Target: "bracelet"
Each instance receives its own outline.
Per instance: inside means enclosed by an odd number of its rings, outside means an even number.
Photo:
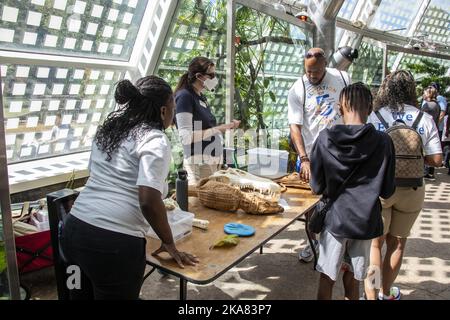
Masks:
[[[300,158],[301,162],[310,162],[309,158],[307,157],[309,156],[303,156],[301,157]]]

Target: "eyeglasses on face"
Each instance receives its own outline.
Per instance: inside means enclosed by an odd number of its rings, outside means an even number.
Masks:
[[[305,58],[308,59],[309,59],[313,57],[317,58],[321,57],[325,58],[325,54],[323,52],[319,51],[314,51],[316,52],[309,52],[305,53]]]
[[[216,73],[215,72],[211,73],[203,73],[208,76],[212,79],[216,77]]]

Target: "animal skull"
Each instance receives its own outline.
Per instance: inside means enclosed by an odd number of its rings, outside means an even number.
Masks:
[[[244,192],[257,192],[259,196],[270,201],[278,201],[280,198],[282,189],[279,185],[268,179],[259,177],[244,171],[238,169],[230,168],[226,169],[228,170],[219,170],[209,177],[209,181],[210,180],[221,182],[238,188]]]

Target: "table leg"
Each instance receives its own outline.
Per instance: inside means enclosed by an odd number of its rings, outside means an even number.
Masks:
[[[185,279],[181,278],[180,279],[180,300],[185,301],[187,298],[187,281]]]
[[[157,269],[154,267],[146,274],[145,275],[143,279],[143,283],[150,275],[151,274]]]
[[[305,229],[308,239],[308,240],[314,256],[314,264],[313,269],[316,270],[316,268],[318,260],[317,253],[315,249],[315,244],[314,246],[313,240],[311,236],[311,232],[309,231],[308,226],[310,215],[311,212],[307,212],[305,216],[306,217],[305,222]]]
[[[311,211],[309,213],[308,211],[305,215],[306,218],[298,218],[297,220],[305,223],[305,230],[308,240],[308,242],[311,247],[314,257],[314,264],[313,269],[316,270],[316,268],[318,260],[317,252],[316,252],[312,237],[311,238],[311,234],[308,228],[309,219]]]

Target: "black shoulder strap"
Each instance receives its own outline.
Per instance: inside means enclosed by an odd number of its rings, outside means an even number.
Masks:
[[[415,130],[417,130],[418,125],[422,118],[424,113],[421,111],[419,111],[419,114],[414,122],[411,127]]]
[[[303,87],[303,110],[305,110],[306,102],[306,89],[305,84],[303,79],[303,75],[301,78],[301,80]]]
[[[346,82],[341,70],[338,70],[340,74],[345,86],[347,86],[347,82]]]
[[[381,115],[381,114],[378,110],[374,112],[376,113],[375,114],[386,129],[390,128],[389,127],[388,123],[385,120]]]
[[[339,196],[343,191],[345,187],[351,178],[361,165],[363,163],[356,165],[352,171],[347,178],[346,178],[337,191],[334,195],[333,197],[329,197],[329,195],[328,194],[329,199],[326,204],[326,206],[323,210],[328,211],[331,207],[334,201],[338,199]]]

